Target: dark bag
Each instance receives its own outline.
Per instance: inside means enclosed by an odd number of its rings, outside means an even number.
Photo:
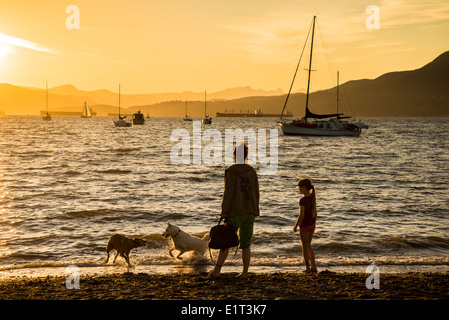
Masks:
[[[238,235],[237,234],[234,227],[229,223],[225,225],[220,225],[222,218],[220,218],[218,225],[212,227],[209,233],[210,239],[209,244],[209,248],[214,249],[225,249],[237,246],[239,245]]]

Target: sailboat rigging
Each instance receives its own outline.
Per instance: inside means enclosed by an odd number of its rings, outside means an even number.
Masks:
[[[88,107],[86,102],[84,102],[84,108],[83,106],[82,116],[80,117],[85,118],[91,118],[92,116],[90,108]]]
[[[338,111],[338,83],[339,79],[337,81],[337,113],[331,114],[317,114],[310,111],[309,107],[310,85],[312,66],[313,48],[316,18],[316,17],[314,15],[311,28],[312,29],[310,55],[308,73],[308,78],[306,98],[305,115],[303,118],[289,122],[282,121],[282,116],[286,106],[297,72],[304,51],[305,45],[301,54],[288,95],[287,96],[279,121],[282,130],[285,135],[298,135],[321,136],[359,136],[363,127],[358,124],[349,123],[348,121],[342,121],[342,119],[349,118]],[[310,124],[308,119],[315,119]],[[316,120],[318,119],[329,119],[327,120]],[[338,73],[336,78],[340,78]],[[308,36],[307,35],[306,42],[307,43]]]
[[[51,117],[48,112],[48,81],[46,81],[46,114],[47,115],[43,116],[43,120],[48,121],[52,120],[51,119]]]
[[[127,116],[121,117],[120,110],[120,84],[119,86],[119,119],[115,121],[113,121],[115,126],[118,127],[128,127],[132,126],[132,122],[128,122],[124,120],[126,117]]]
[[[212,118],[207,115],[207,109],[206,94],[206,90],[205,93],[205,104],[204,102],[205,108],[205,117],[202,119],[202,123],[205,124],[211,124],[212,122]]]
[[[186,114],[184,119],[182,120],[185,121],[192,121],[192,118],[188,116],[187,109],[187,99],[185,102],[185,114]]]

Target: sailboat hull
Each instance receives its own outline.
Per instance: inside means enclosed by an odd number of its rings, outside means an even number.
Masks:
[[[120,120],[122,119],[115,121],[113,121],[116,128],[117,127],[131,127],[132,125],[132,123],[131,122],[127,122],[124,120]]]
[[[285,135],[320,136],[360,136],[361,131],[356,129],[352,130],[347,129],[343,128],[339,128],[335,126],[331,126],[330,128],[311,127],[304,127],[295,125],[291,123],[281,122],[280,125],[282,130]]]

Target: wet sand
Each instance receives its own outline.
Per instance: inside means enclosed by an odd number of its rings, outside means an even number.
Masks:
[[[250,274],[249,280],[242,280],[236,279],[236,273],[225,273],[217,280],[204,279],[207,274],[169,274],[165,275],[140,273],[122,273],[103,275],[81,275],[79,283],[79,289],[66,289],[66,277],[62,276],[34,277],[24,277],[0,280],[0,300],[141,300],[432,300],[449,299],[449,273],[392,273],[380,274],[380,288],[368,290],[366,286],[366,280],[369,274],[361,273],[335,273],[326,271],[318,274],[307,275],[300,273],[258,273]]]

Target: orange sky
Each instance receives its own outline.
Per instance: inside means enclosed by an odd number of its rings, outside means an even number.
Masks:
[[[312,17],[316,14],[327,55],[322,54],[323,46],[318,32],[316,49],[317,55],[312,90],[335,86],[335,72],[339,69],[341,82],[364,78],[374,78],[386,72],[419,68],[449,48],[449,3],[445,0],[423,1],[390,0],[378,1],[343,1],[317,0],[309,4],[296,0],[188,0],[167,0],[93,1],[77,0],[11,1],[1,0],[0,5],[0,82],[44,88],[46,79],[51,87],[70,83],[83,90],[106,89],[116,91],[120,82],[124,93],[180,92],[186,90],[215,92],[229,87],[246,86],[268,90],[280,88],[287,93]],[[66,25],[66,7],[75,4],[80,10],[80,29],[69,30]],[[368,5],[378,5],[380,12],[380,29],[367,29],[365,22],[369,15],[364,11]],[[301,69],[295,90],[305,87],[305,71]]]

